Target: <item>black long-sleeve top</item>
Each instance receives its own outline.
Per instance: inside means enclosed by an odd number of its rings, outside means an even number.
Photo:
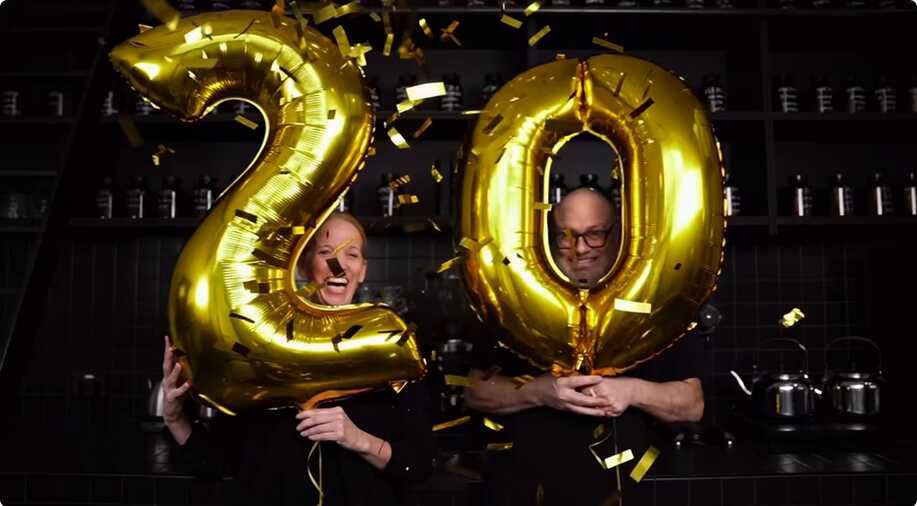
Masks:
[[[330,442],[321,442],[321,467],[325,506],[397,505],[409,485],[424,480],[431,472],[434,447],[429,410],[429,397],[422,383],[409,383],[399,394],[389,389],[362,394],[321,407],[341,406],[355,425],[364,431],[389,442],[392,450],[391,459],[383,470],[377,470],[357,454]],[[196,475],[214,477],[228,474],[233,477],[233,486],[227,502],[232,504],[313,505],[319,500],[317,490],[307,476],[307,456],[314,443],[298,434],[295,408],[214,418],[209,430],[197,423],[182,449]],[[313,475],[318,480],[319,466],[317,452],[308,463]]]

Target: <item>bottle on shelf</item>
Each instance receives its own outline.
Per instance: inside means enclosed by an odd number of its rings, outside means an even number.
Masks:
[[[812,0],[812,7],[817,9],[824,8],[829,8],[834,7],[833,0]]]
[[[378,78],[374,77],[369,80],[368,88],[369,88],[370,101],[374,109],[377,111],[381,109],[381,99],[379,93],[379,89]]]
[[[140,95],[137,99],[135,106],[135,113],[140,116],[148,116],[152,113],[153,109],[151,102]]]
[[[886,75],[880,75],[878,81],[877,86],[874,93],[875,95],[877,107],[879,112],[886,113],[895,112],[897,109],[897,92],[893,82]]]
[[[564,177],[561,172],[552,170],[550,177],[549,197],[548,202],[552,204],[556,204],[560,202],[568,190],[564,182]]]
[[[834,112],[834,102],[833,89],[831,86],[827,75],[822,75],[816,79],[814,87],[814,111],[821,113]]]
[[[724,9],[730,9],[735,7],[733,0],[716,0],[715,3],[717,8]]]
[[[161,188],[157,196],[157,201],[158,217],[168,219],[173,219],[178,217],[178,189],[179,185],[176,176],[170,175],[165,177]]]
[[[604,0],[584,0],[584,4],[588,6],[593,5],[603,5],[607,2]]]
[[[622,204],[622,194],[621,190],[622,182],[620,166],[616,163],[611,172],[611,178],[610,197],[615,206],[616,211],[620,211]]]
[[[446,111],[460,111],[463,107],[463,92],[460,80],[459,74],[453,73],[442,76],[445,87],[446,94],[441,97],[441,110]]]
[[[571,4],[571,0],[550,0],[551,5],[554,6],[570,6]]]
[[[869,196],[870,208],[870,213],[875,216],[884,216],[894,214],[891,189],[884,181],[881,173],[877,171],[873,173],[873,182],[870,188]]]
[[[118,110],[115,106],[114,95],[114,90],[109,90],[103,102],[102,111],[103,116],[112,116],[118,114]]]
[[[831,214],[834,216],[850,216],[854,215],[854,211],[853,192],[851,188],[847,183],[846,178],[843,173],[837,172],[834,176],[831,190],[832,194],[831,203]]]
[[[777,0],[778,7],[781,9],[792,9],[796,8],[796,5],[795,0]]]
[[[808,184],[805,176],[798,173],[793,176],[792,199],[791,205],[793,216],[812,216],[814,208],[814,196],[811,188]]]
[[[67,95],[62,90],[52,90],[48,92],[47,99],[48,99],[47,106],[49,115],[55,117],[63,117],[68,113],[67,108]]]
[[[144,176],[136,176],[131,185],[126,191],[125,205],[126,203],[127,216],[133,219],[141,219],[146,217],[147,196],[146,182]]]
[[[499,73],[487,73],[485,76],[485,83],[481,91],[482,105],[486,105],[495,92],[499,89],[502,83],[502,79]]]
[[[912,74],[908,90],[908,94],[910,97],[910,112],[913,112],[917,113],[917,74]]]
[[[866,99],[865,88],[861,85],[853,75],[848,75],[845,85],[846,111],[849,113],[856,113],[865,111],[866,107]]]
[[[114,205],[114,197],[112,177],[107,176],[102,179],[100,186],[96,189],[96,217],[102,219],[110,219],[113,217]]]
[[[693,9],[702,9],[706,6],[704,4],[704,0],[686,0],[684,5],[688,8]]]
[[[335,207],[336,211],[343,212],[352,213],[353,205],[353,184],[341,196],[338,200]]]
[[[868,7],[868,5],[867,0],[846,0],[846,4],[848,8],[864,8]]]
[[[797,88],[793,85],[792,78],[788,73],[779,78],[776,86],[777,96],[777,103],[780,112],[787,113],[792,113],[799,112],[798,92]]]
[[[389,172],[382,174],[381,183],[377,190],[377,198],[382,217],[389,217],[394,216],[397,202],[396,201],[397,195],[396,190],[392,187],[392,183],[395,179],[394,173]]]
[[[0,115],[10,118],[17,117],[22,114],[20,107],[20,100],[19,102],[20,95],[17,90],[7,89],[2,92],[2,99],[0,99]]]
[[[704,77],[703,94],[706,99],[710,112],[722,112],[727,110],[726,93],[725,89],[720,83],[720,76],[717,74],[709,74]]]
[[[725,181],[726,181],[726,185],[724,187],[724,203],[725,207],[724,212],[725,216],[735,216],[741,214],[741,202],[739,188],[732,184],[729,173],[727,173]]]
[[[913,171],[908,172],[904,190],[905,213],[910,216],[917,216],[917,174]]]
[[[895,9],[897,6],[897,0],[877,0],[877,5],[878,9],[882,10]]]
[[[397,104],[407,100],[407,95],[406,88],[412,86],[416,84],[416,76],[412,75],[399,75],[398,81],[399,83],[395,90],[395,104]]]
[[[579,188],[588,188],[602,193],[602,190],[598,183],[598,176],[594,173],[587,173],[580,176],[580,184]]]
[[[216,196],[214,181],[212,177],[208,175],[201,175],[197,186],[193,191],[192,199],[193,201],[194,214],[198,217],[206,215],[212,209]]]
[[[655,7],[672,7],[674,3],[673,0],[652,0],[652,5]]]

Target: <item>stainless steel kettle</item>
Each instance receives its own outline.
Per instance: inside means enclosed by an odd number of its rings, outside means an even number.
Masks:
[[[747,388],[740,376],[734,371],[730,371],[741,389],[751,398],[754,411],[758,414],[772,419],[798,419],[812,415],[814,411],[816,391],[809,377],[808,351],[804,345],[797,340],[789,338],[776,338],[767,341],[763,344],[769,344],[781,342],[792,344],[804,353],[804,366],[802,370],[790,371],[758,371],[757,359],[753,365],[754,373],[751,389]]]
[[[846,336],[835,339],[825,349],[825,373],[822,381],[824,393],[833,412],[844,417],[857,418],[877,416],[880,412],[881,389],[884,382],[882,375],[882,361],[881,348],[872,340],[864,337],[854,336]],[[871,345],[876,351],[878,359],[876,370],[871,372],[857,371],[855,365],[846,370],[837,370],[829,367],[828,350],[843,342],[862,342]]]

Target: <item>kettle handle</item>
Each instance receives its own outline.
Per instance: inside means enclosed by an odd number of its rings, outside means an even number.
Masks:
[[[804,344],[797,340],[792,338],[782,337],[765,340],[758,348],[766,347],[764,346],[770,344],[777,342],[780,342],[792,344],[799,348],[804,354],[804,368],[806,373],[810,372],[809,368],[808,351]],[[757,368],[757,348],[755,351],[756,355],[755,364],[753,365],[756,370]]]
[[[830,371],[828,359],[828,351],[836,344],[842,342],[864,342],[870,344],[876,351],[878,358],[877,372],[881,375],[883,361],[881,349],[875,341],[866,337],[856,336],[843,336],[833,340],[826,346],[824,351],[825,357],[825,372]]]

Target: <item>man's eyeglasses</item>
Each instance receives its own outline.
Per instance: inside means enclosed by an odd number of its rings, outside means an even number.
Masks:
[[[609,235],[614,228],[592,230],[582,233],[575,233],[568,229],[555,233],[555,243],[559,249],[570,249],[575,247],[579,238],[582,238],[586,245],[592,248],[598,248],[603,247],[606,243]]]

